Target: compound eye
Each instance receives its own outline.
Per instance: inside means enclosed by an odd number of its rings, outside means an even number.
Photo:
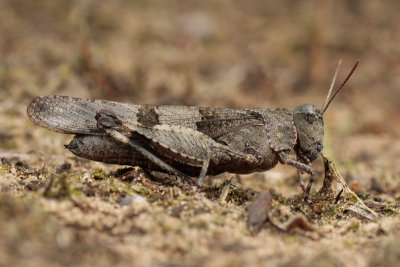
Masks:
[[[317,119],[317,117],[315,113],[306,113],[305,116],[306,121],[310,124],[313,124]]]
[[[322,143],[318,143],[317,145],[317,149],[320,153],[323,149],[323,144]]]

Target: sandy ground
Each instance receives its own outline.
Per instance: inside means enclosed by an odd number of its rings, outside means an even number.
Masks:
[[[397,1],[366,3],[358,1],[315,1],[279,2],[251,1],[247,3],[220,1],[131,1],[0,1],[0,215],[0,266],[128,265],[145,266],[254,266],[267,264],[275,266],[395,266],[400,258],[400,219],[398,215],[400,200],[400,101],[399,22]],[[341,82],[356,60],[360,60],[359,68],[324,116],[325,126],[324,154],[332,161],[349,186],[378,217],[369,219],[348,208],[355,203],[354,197],[345,193],[335,202],[340,188],[337,182],[333,183],[331,195],[322,196],[318,194],[323,182],[324,170],[322,158],[313,163],[318,172],[310,206],[303,202],[295,168],[280,165],[267,172],[239,176],[225,174],[208,178],[203,189],[195,191],[181,189],[134,169],[77,158],[63,147],[72,137],[50,132],[33,124],[26,115],[26,107],[32,98],[39,95],[56,94],[87,98],[99,98],[135,103],[172,104],[238,108],[257,107],[293,107],[306,102],[322,105],[339,58],[345,60],[338,78]],[[259,194],[269,192],[273,199],[268,211],[270,219],[260,225],[258,234],[247,225],[250,207]],[[291,229],[283,227],[297,220]]]

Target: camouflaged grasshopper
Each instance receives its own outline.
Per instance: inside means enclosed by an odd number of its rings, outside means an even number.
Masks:
[[[26,110],[32,122],[52,131],[77,135],[66,147],[77,156],[108,163],[138,166],[147,171],[161,171],[178,176],[189,183],[194,183],[191,177],[198,176],[197,185],[201,186],[206,174],[215,175],[224,172],[243,174],[271,169],[279,162],[296,167],[298,171],[301,185],[307,200],[316,171],[311,167],[311,163],[319,156],[323,148],[324,126],[323,115],[331,102],[353,73],[359,62],[357,62],[339,89],[330,97],[339,66],[336,70],[332,84],[321,111],[311,104],[298,105],[293,111],[282,108],[274,109],[262,108],[240,109],[231,109],[187,106],[149,105],[137,105],[101,100],[93,100],[51,95],[33,99]],[[301,172],[309,173],[310,177],[307,187],[302,184]],[[293,149],[296,156],[288,156]]]

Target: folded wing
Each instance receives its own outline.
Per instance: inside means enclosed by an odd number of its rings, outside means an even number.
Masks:
[[[69,134],[89,134],[102,135],[105,133],[96,126],[97,122],[95,118],[97,112],[101,110],[107,110],[111,111],[124,121],[131,121],[147,127],[158,125],[174,125],[199,131],[212,138],[216,138],[229,132],[244,127],[253,125],[262,124],[262,117],[253,111],[216,108],[206,108],[190,106],[154,105],[136,105],[103,100],[97,100],[83,99],[64,96],[48,95],[50,96],[38,97],[32,100],[27,109],[27,114],[33,122],[49,130]]]

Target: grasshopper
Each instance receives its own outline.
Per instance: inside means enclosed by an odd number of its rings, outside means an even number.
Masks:
[[[334,98],[351,76],[358,64],[358,61],[342,84],[331,97],[331,94],[340,64],[337,68],[327,96],[321,111],[311,104],[298,105],[294,110],[282,108],[273,109],[265,108],[233,109],[189,106],[157,105],[137,105],[101,100],[82,99],[64,96],[50,95],[33,99],[27,107],[27,114],[34,123],[51,131],[77,135],[66,147],[77,156],[107,163],[138,166],[147,171],[160,171],[181,177],[186,183],[193,184],[193,177],[197,177],[197,186],[201,186],[206,175],[214,175],[224,172],[243,174],[268,170],[280,163],[297,167],[300,184],[304,192],[304,198],[307,199],[316,173],[311,164],[321,154],[323,147],[324,128],[323,115]],[[310,175],[307,187],[302,183],[301,173],[306,173]],[[288,155],[293,150],[296,155]]]

